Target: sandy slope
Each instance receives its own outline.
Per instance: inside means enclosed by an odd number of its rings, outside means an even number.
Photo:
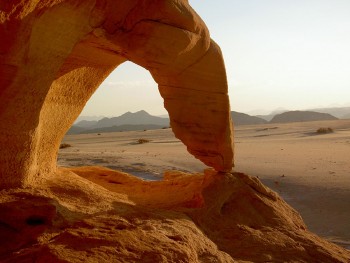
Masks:
[[[235,141],[236,161],[235,170],[248,173],[253,176],[257,176],[267,185],[279,193],[291,205],[300,212],[309,229],[350,249],[350,120],[346,121],[330,121],[284,124],[274,124],[236,127]],[[59,151],[59,165],[66,166],[99,165],[124,171],[153,180],[161,177],[162,171],[172,169],[195,172],[203,170],[205,166],[186,152],[185,146],[174,137],[170,129],[150,131],[127,132],[81,135],[68,135],[63,141],[73,146]],[[318,135],[314,132],[320,127],[331,127],[336,131],[331,134]],[[151,141],[143,144],[136,143],[140,137]]]
[[[350,121],[327,121],[325,122],[293,123],[291,124],[243,127],[238,129],[236,135],[236,169],[261,178],[264,183],[282,195],[292,206],[298,210],[311,230],[327,238],[332,238],[336,241],[348,243],[344,246],[350,246],[350,127]],[[314,132],[320,127],[332,127],[336,132],[331,134],[318,135]]]

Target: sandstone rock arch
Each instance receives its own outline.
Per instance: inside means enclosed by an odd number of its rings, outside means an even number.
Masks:
[[[0,262],[26,262],[31,259],[41,262],[83,262],[88,258],[97,262],[123,261],[132,262],[311,262],[316,258],[321,262],[349,262],[349,252],[308,232],[300,216],[277,195],[262,185],[257,178],[234,172],[220,173],[218,171],[231,171],[233,157],[232,134],[225,70],[219,47],[210,38],[207,28],[185,0],[14,0],[0,2],[0,191],[0,233]],[[180,172],[166,174],[169,180],[147,182],[123,173],[99,167],[83,167],[75,169],[56,169],[56,156],[60,141],[91,95],[111,71],[127,59],[149,70],[157,83],[169,114],[174,132],[186,145],[192,154],[217,171],[206,170],[203,174],[188,175]],[[108,178],[119,181],[116,185],[111,183]]]
[[[0,113],[1,122],[0,127],[0,187],[26,186],[36,183],[55,172],[58,146],[66,131],[79,114],[90,97],[106,77],[119,65],[127,60],[131,61],[149,70],[159,87],[165,106],[169,113],[173,132],[183,142],[194,156],[218,171],[230,171],[232,167],[233,153],[232,129],[224,63],[219,47],[210,37],[206,26],[186,1],[155,0],[130,1],[92,0],[85,1],[73,0],[32,0],[28,1],[18,0],[0,3],[0,34],[4,40],[0,45],[0,94],[1,98]]]

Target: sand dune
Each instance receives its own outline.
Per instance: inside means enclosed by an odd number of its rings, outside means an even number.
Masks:
[[[350,248],[350,150],[350,120],[329,121],[241,126],[237,127],[235,131],[235,161],[236,165],[235,170],[259,177],[265,184],[277,192],[291,205],[300,212],[310,230],[337,243]],[[156,180],[162,177],[162,172],[166,170],[177,170],[193,172],[201,171],[207,167],[190,155],[183,144],[175,138],[170,129],[159,130],[77,135],[67,135],[63,141],[72,145],[72,147],[60,150],[58,159],[61,166],[99,165],[127,172],[151,180]],[[327,134],[317,134],[316,130],[321,127],[331,127],[336,132]],[[137,144],[139,138],[148,139],[149,143]]]

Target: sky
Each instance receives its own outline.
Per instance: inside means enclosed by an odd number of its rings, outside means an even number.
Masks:
[[[191,5],[206,23],[212,37],[221,47],[225,62],[229,87],[229,93],[232,110],[252,114],[266,114],[279,108],[291,110],[299,110],[323,107],[341,107],[350,106],[350,0],[218,0],[189,0]],[[88,116],[117,116],[129,111],[145,110],[154,115],[166,114],[157,86],[147,70],[131,63],[126,62],[113,71],[98,89],[88,102],[81,115]]]

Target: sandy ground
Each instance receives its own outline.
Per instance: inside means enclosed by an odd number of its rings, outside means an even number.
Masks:
[[[300,213],[310,230],[337,243],[350,249],[350,120],[340,120],[330,121],[299,123],[239,126],[235,128],[235,170],[259,177],[262,182],[277,192],[293,207]],[[186,148],[180,141],[176,139],[170,129],[79,135],[67,135],[63,142],[73,146],[60,150],[58,160],[60,166],[70,166],[99,165],[130,173],[148,180],[159,180],[162,176],[162,172],[166,170],[178,170],[194,172],[201,171],[207,167],[186,152]],[[331,127],[336,132],[328,134],[317,134],[316,130],[321,127]],[[140,138],[150,140],[142,144],[137,143]]]

